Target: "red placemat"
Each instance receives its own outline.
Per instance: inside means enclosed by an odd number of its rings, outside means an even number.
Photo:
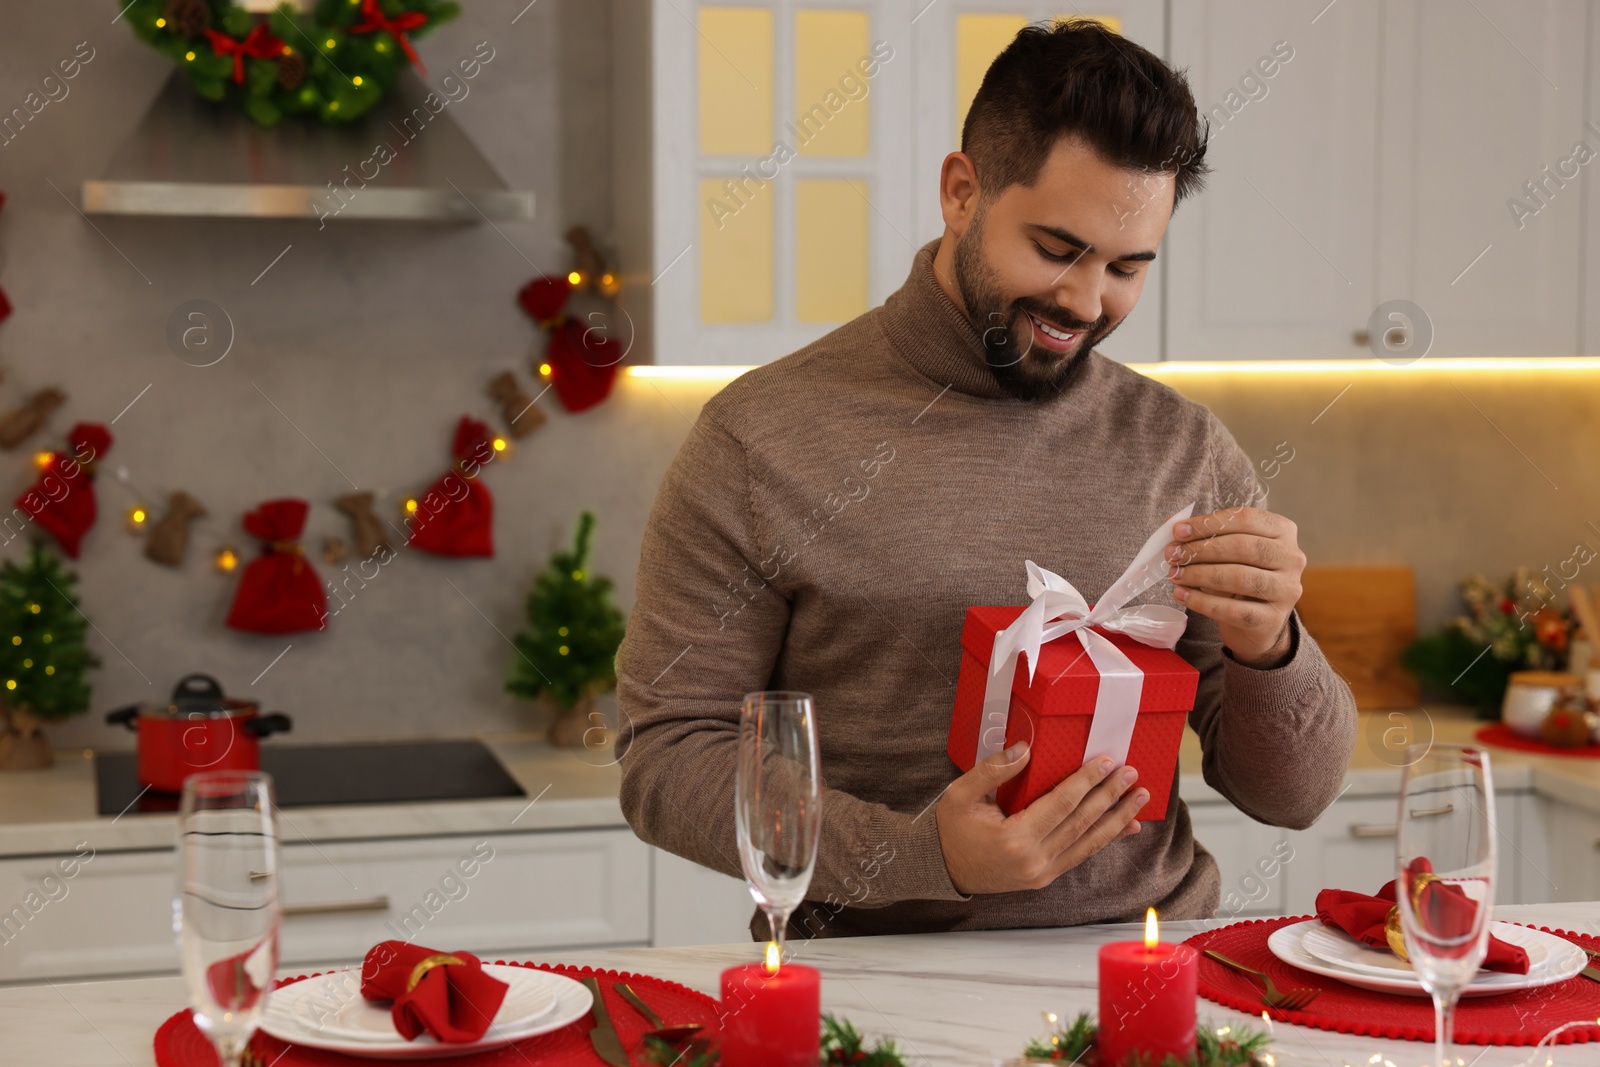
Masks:
[[[1286,985],[1315,988],[1322,992],[1304,1009],[1292,1012],[1267,1007],[1261,1001],[1261,983],[1201,955],[1198,994],[1215,1003],[1258,1016],[1265,1010],[1273,1018],[1296,1024],[1343,1033],[1418,1041],[1433,1041],[1434,1013],[1431,999],[1368,991],[1288,965],[1271,954],[1266,941],[1274,931],[1315,917],[1303,916],[1241,922],[1193,936],[1184,943],[1200,951],[1210,948],[1269,975],[1280,988]],[[1600,983],[1579,976],[1541,988],[1495,996],[1464,998],[1457,1005],[1453,1038],[1457,1043],[1485,1045],[1533,1045],[1562,1023],[1600,1018]],[[1600,1024],[1568,1029],[1554,1038],[1555,1043],[1566,1044],[1600,1039]],[[1542,927],[1587,949],[1600,951],[1600,938]]]
[[[669,1024],[703,1022],[712,1036],[718,1031],[719,1002],[680,984],[643,975],[594,968],[497,962],[543,970],[579,980],[593,975],[599,981],[612,1021],[629,1055],[640,1052],[643,1034],[649,1027],[639,1013],[610,988],[615,982],[626,982]],[[587,1032],[594,1026],[592,1013],[559,1030],[480,1053],[410,1062],[437,1062],[470,1067],[606,1067],[592,1049]],[[153,1039],[157,1067],[219,1067],[220,1061],[209,1041],[194,1024],[191,1011],[186,1009],[165,1020]],[[261,1062],[279,1067],[372,1067],[376,1060],[284,1043],[264,1033],[256,1033],[250,1049]],[[281,979],[274,988],[311,978],[315,974]]]
[[[1541,740],[1524,737],[1513,732],[1503,723],[1495,723],[1481,728],[1475,732],[1475,739],[1482,743],[1504,748],[1549,755],[1566,756],[1595,759],[1600,759],[1600,745],[1591,744],[1579,747],[1562,747],[1549,744]]]

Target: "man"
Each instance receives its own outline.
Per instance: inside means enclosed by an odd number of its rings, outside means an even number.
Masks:
[[[945,753],[966,608],[1025,602],[1025,559],[1066,576],[1094,603],[1166,518],[1194,500],[1195,518],[1173,526],[1169,577],[1135,600],[1191,609],[1177,652],[1202,673],[1190,723],[1201,739],[1205,780],[1256,820],[1301,829],[1336,798],[1355,741],[1355,702],[1293,613],[1304,563],[1293,523],[1268,511],[1250,460],[1206,408],[1092,350],[1133,310],[1176,202],[1200,187],[1205,147],[1186,82],[1150,53],[1090,22],[1025,29],[990,67],[939,182],[945,234],[916,255],[908,282],[883,305],[798,352],[743,376],[709,401],[665,478],[645,533],[635,606],[619,660],[619,699],[632,733],[624,742],[622,807],[642,839],[737,877],[733,799],[738,703],[748,690],[795,688],[815,695],[824,784],[822,841],[808,899],[790,923],[796,937],[1133,921],[1152,904],[1169,920],[1212,916],[1221,897],[1217,864],[1193,838],[1187,807],[1176,801],[1162,822],[1138,821],[1148,794],[1131,769],[1090,763],[1010,818],[988,796],[1030,759],[1023,743],[961,774]]]

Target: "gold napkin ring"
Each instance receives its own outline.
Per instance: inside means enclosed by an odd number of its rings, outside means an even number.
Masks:
[[[406,983],[405,989],[408,994],[415,988],[426,973],[435,967],[451,964],[465,964],[464,960],[454,955],[442,954],[436,954],[425,958],[416,965],[411,972]]]

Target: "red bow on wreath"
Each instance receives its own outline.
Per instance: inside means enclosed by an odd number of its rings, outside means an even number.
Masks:
[[[265,542],[262,556],[246,566],[225,623],[231,628],[260,633],[276,634],[325,629],[326,601],[321,581],[305,557],[299,539],[310,506],[303,500],[286,498],[267,501],[244,516],[242,523],[246,531]]]
[[[412,515],[412,530],[408,544],[434,554],[459,557],[488,557],[493,555],[493,499],[487,488],[477,478],[482,466],[492,461],[494,454],[490,429],[485,423],[464,415],[457,425],[452,450],[457,464],[434,483],[419,501]]]
[[[402,50],[421,75],[426,76],[426,72],[421,60],[406,35],[406,31],[419,29],[427,24],[427,16],[420,12],[406,12],[392,19],[385,15],[378,0],[363,0],[361,13],[363,21],[351,27],[351,33],[367,33],[385,31],[395,38]]]
[[[564,310],[573,288],[567,278],[537,277],[518,292],[518,303],[550,337],[546,356],[551,382],[568,412],[579,413],[599,404],[611,391],[624,350],[616,340],[606,336],[602,327],[585,323],[566,314]]]
[[[33,485],[14,502],[56,539],[69,558],[78,559],[81,540],[96,521],[97,503],[92,481],[95,461],[109,449],[112,438],[105,426],[94,423],[77,423],[67,435],[72,454],[53,454]]]
[[[263,23],[255,26],[241,42],[222,33],[209,29],[204,30],[217,56],[233,56],[233,82],[242,85],[244,81],[244,61],[245,57],[261,59],[277,59],[285,50],[285,43],[269,33],[267,24]]]

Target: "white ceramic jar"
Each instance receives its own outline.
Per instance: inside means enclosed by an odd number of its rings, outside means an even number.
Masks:
[[[1563,690],[1576,690],[1585,685],[1585,680],[1574,674],[1549,671],[1520,671],[1511,674],[1502,707],[1502,721],[1512,732],[1524,737],[1539,739],[1543,722]]]

